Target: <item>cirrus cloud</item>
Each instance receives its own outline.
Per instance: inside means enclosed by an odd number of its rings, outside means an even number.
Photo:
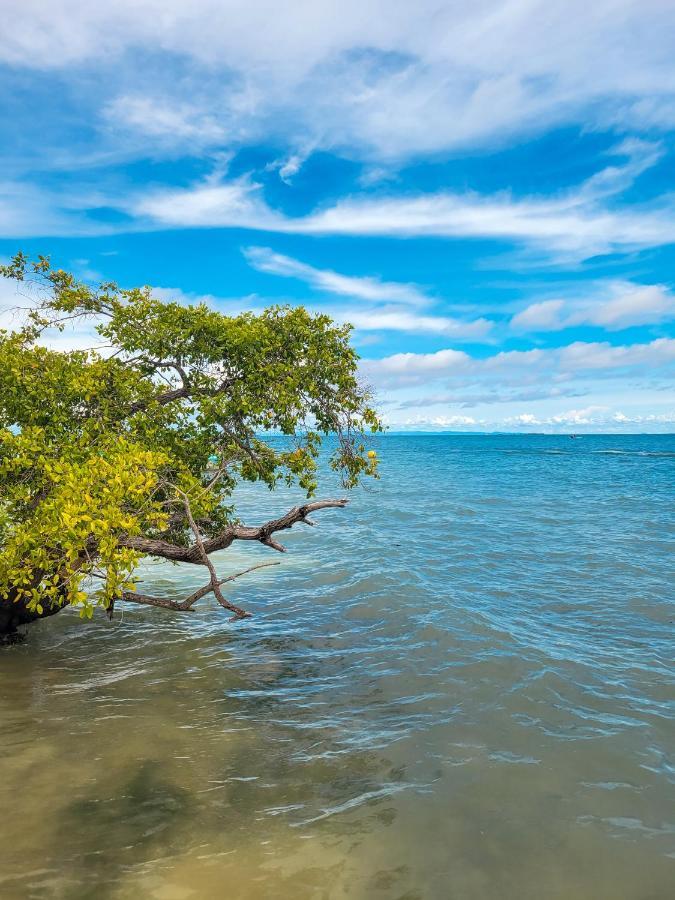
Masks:
[[[82,72],[116,72],[103,83],[114,105],[116,85],[144,85],[160,106],[181,109],[188,124],[215,115],[215,126],[236,122],[236,132],[254,140],[282,134],[286,140],[389,160],[489,142],[570,122],[595,124],[598,120],[671,127],[672,119],[653,108],[653,98],[659,96],[661,110],[673,106],[672,6],[659,0],[598,0],[592,5],[576,0],[558,6],[541,0],[506,4],[493,0],[468,4],[431,0],[411,4],[372,0],[316,0],[312,4],[289,2],[280,17],[266,4],[226,0],[122,0],[109,4],[84,4],[78,0],[5,0],[0,60],[25,70],[73,71],[73,81]],[[115,115],[151,139],[145,123],[120,102]],[[183,62],[182,78],[173,77],[173,66],[161,65],[146,73],[149,58]],[[207,96],[193,86],[208,81],[213,85]],[[135,105],[143,102],[136,86]],[[158,97],[158,81],[165,98]]]

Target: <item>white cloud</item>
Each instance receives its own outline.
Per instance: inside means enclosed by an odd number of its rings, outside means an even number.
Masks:
[[[223,0],[136,0],[84,4],[79,0],[4,0],[1,58],[11,65],[41,69],[107,67],[126,83],[142,80],[149,56],[179,59],[194,71],[226,77],[231,100],[222,114],[227,117],[233,108],[250,133],[266,134],[283,133],[317,141],[318,146],[359,148],[360,153],[392,158],[474,144],[572,121],[595,123],[599,119],[669,126],[672,120],[649,104],[657,96],[662,108],[673,108],[672,28],[675,16],[672,5],[661,0],[597,0],[592,4],[576,0],[557,5],[541,0],[508,3],[486,0],[465,4],[436,0],[421,0],[414,4],[384,0],[321,0],[286,3],[281,16],[270,4]],[[162,87],[169,97],[183,90],[182,81],[165,74]],[[213,97],[195,97],[196,119],[214,107]]]
[[[387,330],[437,335],[451,337],[456,340],[467,340],[482,341],[492,329],[492,322],[483,318],[471,321],[465,321],[445,316],[420,315],[413,312],[384,308],[367,310],[351,308],[334,308],[328,311],[336,320],[350,323],[358,330],[389,331]]]
[[[521,425],[525,425],[527,426],[540,424],[535,415],[527,413],[523,413],[505,420],[505,424]]]
[[[513,367],[530,369],[536,367],[547,359],[547,351],[539,349],[531,349],[524,351],[502,351],[491,357],[489,357],[482,362],[486,369],[491,370],[499,370],[508,369]]]
[[[416,309],[431,304],[433,300],[414,284],[387,282],[372,276],[349,276],[325,269],[319,269],[264,247],[249,247],[244,249],[244,255],[252,266],[262,272],[301,280],[322,293],[364,300],[363,306],[331,307],[328,311],[337,321],[350,323],[359,331],[397,331],[443,335],[459,340],[482,340],[492,329],[493,323],[484,318],[467,321],[443,315],[420,314]],[[400,309],[403,305],[414,309]]]
[[[675,339],[659,338],[648,343],[612,346],[607,342],[577,342],[547,353],[557,354],[562,371],[573,371],[628,368],[644,366],[648,371],[675,363]]]
[[[0,183],[0,237],[15,239],[21,237],[51,235],[96,235],[108,233],[112,230],[109,226],[88,219],[82,210],[81,204],[95,199],[84,192],[78,197],[59,195],[47,189],[39,189],[31,185],[18,182],[5,181]]]
[[[595,286],[589,295],[567,299],[552,299],[533,303],[515,315],[510,322],[511,327],[520,331],[556,331],[580,325],[594,325],[609,330],[617,330],[636,325],[647,325],[675,319],[675,295],[664,285],[645,285],[620,281],[614,281]]]
[[[473,357],[462,351],[446,349],[430,353],[399,353],[380,359],[362,360],[362,367],[367,376],[376,383],[393,386],[418,383],[459,375],[477,376],[483,379],[502,378],[509,373],[516,373],[520,378],[537,379],[591,372],[642,369],[646,372],[658,370],[675,365],[675,339],[660,338],[647,343],[613,346],[606,342],[576,342],[559,348],[501,352],[484,358]]]
[[[135,131],[149,138],[167,140],[173,143],[188,139],[193,140],[198,139],[200,145],[223,142],[227,135],[226,129],[216,119],[214,115],[206,113],[194,108],[184,101],[173,101],[169,98],[129,94],[124,94],[116,97],[104,106],[103,114],[108,123],[113,126]]]
[[[492,322],[485,319],[465,321],[445,316],[421,315],[415,309],[420,302],[427,302],[427,298],[411,285],[383,282],[376,279],[345,276],[326,270],[319,270],[263,248],[247,248],[246,256],[255,266],[263,271],[298,277],[330,293],[364,299],[365,306],[321,306],[336,322],[352,324],[357,331],[367,332],[398,331],[414,333],[442,335],[457,340],[483,341],[492,328]],[[269,304],[268,300],[254,295],[241,298],[219,298],[212,295],[189,295],[179,289],[156,287],[152,289],[159,299],[184,303],[203,302],[227,314],[236,314],[245,309],[259,311]],[[402,306],[408,300],[413,310],[389,303],[377,304],[378,299],[390,301],[394,299],[396,289],[400,289],[399,299]],[[264,250],[260,254],[251,251]]]
[[[633,325],[648,324],[675,317],[675,297],[663,285],[629,285],[624,292],[619,289],[613,298],[588,310],[587,319],[590,323],[605,327],[611,330]]]
[[[526,401],[555,400],[562,397],[580,396],[587,393],[587,390],[577,385],[556,385],[544,383],[522,387],[504,382],[483,386],[482,389],[474,390],[460,383],[452,391],[427,394],[416,392],[406,399],[385,401],[387,405],[399,410],[440,406],[458,406],[463,408],[509,404]]]
[[[611,149],[608,155],[627,158],[623,165],[610,165],[589,178],[580,189],[580,196],[590,199],[602,199],[622,192],[632,184],[636,178],[655,165],[664,156],[664,149],[662,144],[634,137],[630,137],[623,140]]]
[[[650,143],[633,141],[623,143],[616,148],[616,154],[629,157],[624,166],[610,166],[584,182],[575,190],[552,197],[515,198],[507,193],[484,197],[475,193],[457,194],[444,192],[410,197],[365,197],[346,200],[302,219],[287,223],[286,230],[302,233],[324,234],[379,235],[396,237],[419,236],[486,238],[509,240],[563,258],[582,259],[612,251],[624,251],[675,241],[675,227],[668,197],[661,207],[611,210],[604,203],[607,197],[627,187],[638,174],[658,159],[659,152]]]
[[[436,375],[443,375],[455,371],[466,371],[470,368],[474,361],[466,352],[452,349],[445,349],[431,353],[399,353],[376,360],[363,360],[361,366],[370,376],[389,375],[409,377],[410,376],[423,378]]]
[[[487,238],[512,241],[559,261],[585,259],[601,253],[625,251],[675,242],[675,212],[672,198],[664,197],[660,205],[648,208],[610,209],[605,202],[610,194],[627,186],[633,177],[658,158],[659,149],[643,141],[624,141],[615,151],[627,160],[624,165],[605,168],[574,190],[551,197],[529,197],[517,199],[506,193],[489,196],[440,192],[414,196],[364,195],[351,198],[303,217],[289,217],[271,209],[263,200],[261,186],[247,177],[225,183],[212,177],[190,188],[161,188],[124,202],[124,208],[134,216],[147,219],[149,227],[236,227],[300,234],[407,237]]]
[[[592,405],[585,408],[571,410],[552,416],[549,421],[554,424],[586,425],[591,424],[598,419],[599,413],[604,418],[607,411],[606,407]]]
[[[281,164],[278,170],[280,179],[288,184],[291,184],[293,178],[300,170],[306,158],[299,154],[293,154]]]
[[[380,332],[395,331],[424,334],[432,334],[450,337],[456,341],[483,342],[493,323],[483,319],[466,322],[442,316],[423,316],[397,308],[383,307],[366,310],[362,308],[329,306],[322,308],[335,322],[352,324],[357,332]],[[256,295],[238,298],[221,298],[210,295],[187,294],[179,289],[154,287],[152,292],[161,300],[183,303],[205,303],[228,315],[236,315],[246,310],[260,313],[271,301]],[[361,346],[366,346],[373,342],[371,337],[358,334],[354,341]]]
[[[528,331],[545,331],[558,330],[564,326],[559,316],[566,303],[562,300],[552,299],[532,304],[511,318],[511,327],[517,330]]]
[[[124,208],[137,217],[146,218],[161,226],[178,227],[202,227],[206,226],[237,227],[270,230],[284,230],[284,218],[269,209],[261,195],[261,186],[244,177],[225,183],[215,183],[210,178],[191,189],[156,189],[129,202],[123,201]]]
[[[303,216],[288,216],[270,207],[265,199],[262,186],[251,174],[227,180],[221,160],[211,175],[187,187],[161,186],[127,191],[81,190],[58,196],[19,184],[5,186],[6,203],[0,186],[0,233],[7,236],[92,233],[141,229],[231,227],[289,234],[494,239],[524,247],[540,261],[557,262],[576,261],[603,253],[628,251],[675,242],[675,196],[665,195],[649,205],[616,206],[608,201],[660,157],[661,146],[632,138],[617,145],[612,155],[622,160],[621,165],[610,164],[572,190],[548,196],[514,197],[509,191],[488,195],[442,191],[413,195],[394,195],[391,188],[360,193]],[[220,127],[211,116],[190,115],[182,105],[168,106],[125,96],[116,103],[149,132],[154,153],[163,142],[184,141],[189,144],[199,132],[208,144]],[[86,211],[103,207],[120,210],[130,218],[101,226],[99,217],[86,222]],[[290,173],[300,164],[300,155],[290,156],[280,167]]]
[[[457,415],[450,415],[448,416],[438,416],[429,418],[424,416],[419,416],[405,420],[404,425],[409,427],[422,426],[430,426],[436,428],[445,429],[457,427],[463,427],[474,426],[478,424],[477,420],[472,417]]]
[[[633,129],[652,129],[666,131],[672,130],[675,126],[675,98],[667,92],[656,91],[635,101],[630,100],[618,104],[612,109],[608,110],[602,115],[600,124],[609,127],[616,126]]]
[[[29,300],[25,294],[20,293],[18,284],[0,276],[0,327],[9,330],[18,326],[23,319],[23,315],[20,309],[29,306]]]
[[[668,429],[669,425],[675,423],[675,411],[661,414],[633,414],[629,416],[620,411],[614,411],[609,407],[601,405],[592,405],[582,409],[572,409],[548,416],[539,416],[529,413],[523,413],[500,420],[494,423],[512,427],[539,428],[543,426],[548,430],[591,429],[612,430],[612,426],[621,430],[629,430],[636,426],[640,429],[659,431]]]
[[[315,148],[314,145],[310,145],[295,151],[286,156],[276,160],[266,166],[266,170],[277,170],[281,180],[288,185],[292,184],[294,178],[302,168],[304,164],[311,155]]]
[[[27,323],[27,311],[39,301],[44,291],[42,286],[27,280],[20,283],[0,276],[0,328],[9,331],[17,330]],[[102,340],[95,330],[95,324],[91,320],[85,323],[66,323],[63,331],[51,329],[43,333],[38,342],[42,345],[58,351],[85,350],[100,348],[104,353],[105,349]]]
[[[430,416],[422,413],[412,418],[389,423],[394,430],[452,431],[505,432],[537,432],[550,434],[589,433],[624,433],[629,432],[670,433],[675,422],[675,411],[643,415],[638,413],[627,415],[619,411],[613,411],[610,407],[597,405],[580,410],[568,410],[550,416],[524,412],[500,418],[489,416],[479,418],[451,415]]]
[[[376,277],[366,276],[347,276],[331,270],[319,269],[264,247],[249,247],[244,249],[244,254],[249,264],[259,271],[271,274],[298,279],[323,292],[375,302],[397,303],[415,306],[429,304],[430,298],[416,285],[393,282],[386,282]]]
[[[607,342],[575,342],[561,348],[498,352],[479,358],[452,347],[432,353],[398,353],[387,357],[362,361],[363,376],[380,394],[379,398],[391,412],[392,425],[437,430],[535,430],[670,431],[675,423],[675,412],[663,405],[672,397],[672,378],[675,365],[675,339],[660,338],[650,342],[613,346]],[[180,289],[154,288],[157,297],[184,303],[201,301],[232,315],[246,309],[260,310],[266,303],[257,296],[225,298],[184,294]],[[418,325],[405,317],[425,319],[414,309],[384,307],[373,319],[355,323],[359,328],[381,330],[388,327],[414,330]],[[28,304],[31,297],[17,291],[13,282],[0,279],[0,327],[17,327],[22,313],[9,311]],[[90,325],[46,336],[44,343],[60,350],[100,347],[100,340]],[[570,409],[557,406],[564,397],[587,395],[587,405]],[[619,394],[630,408],[617,410],[614,405]],[[421,386],[436,385],[436,394],[420,393]],[[402,318],[383,325],[383,313]],[[474,407],[477,414],[467,415],[456,408]],[[495,408],[503,408],[506,413],[495,417]],[[435,415],[429,413],[432,407],[444,407]],[[434,327],[441,318],[429,317]],[[603,397],[604,384],[608,384],[608,393]]]

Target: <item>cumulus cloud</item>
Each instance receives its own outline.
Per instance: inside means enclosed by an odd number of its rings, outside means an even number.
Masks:
[[[547,331],[558,330],[564,327],[560,314],[565,305],[565,301],[558,299],[552,299],[531,304],[520,312],[513,316],[510,324],[513,329],[525,331]]]
[[[402,424],[407,427],[431,427],[445,430],[459,427],[464,428],[480,424],[475,418],[461,415],[449,415],[447,416],[439,416],[433,417],[419,416],[407,419]]]
[[[675,339],[659,338],[647,343],[614,346],[606,342],[577,342],[558,348],[500,352],[483,358],[473,357],[463,351],[452,349],[445,349],[431,353],[400,353],[379,359],[364,360],[361,367],[375,383],[392,385],[422,383],[432,379],[447,378],[454,375],[495,376],[516,372],[527,377],[540,378],[544,372],[548,378],[606,370],[624,370],[642,367],[653,372],[675,365]]]
[[[598,414],[605,414],[607,411],[605,407],[592,405],[581,409],[573,409],[550,417],[550,421],[555,424],[589,425],[598,420]]]
[[[553,430],[563,429],[567,430],[571,428],[589,430],[600,428],[604,430],[615,425],[615,430],[625,430],[635,427],[658,431],[662,429],[666,430],[675,420],[675,412],[643,415],[637,414],[627,415],[622,412],[603,405],[592,405],[584,408],[567,410],[550,416],[540,416],[530,413],[523,413],[500,420],[502,425],[529,428],[553,427]]]
[[[578,410],[567,410],[551,416],[542,416],[525,412],[500,418],[490,417],[471,417],[455,415],[442,415],[436,416],[421,414],[390,424],[394,430],[450,431],[511,432],[536,432],[552,434],[591,433],[599,431],[612,433],[633,432],[668,433],[675,422],[675,411],[658,414],[641,415],[637,414],[626,415],[609,407],[597,405]]]
[[[666,285],[643,285],[619,280],[596,286],[590,295],[565,299],[551,299],[533,303],[512,317],[510,324],[514,330],[540,332],[561,330],[565,328],[583,325],[593,325],[609,330],[617,330],[637,325],[647,325],[675,319],[675,297]]]
[[[589,323],[605,327],[612,330],[633,325],[650,324],[675,317],[675,298],[669,290],[661,285],[628,285],[625,290],[618,289],[612,298],[586,310],[586,316]]]
[[[645,366],[649,371],[675,363],[675,339],[667,338],[659,338],[648,343],[612,346],[607,342],[576,342],[558,349],[545,352],[551,355],[557,355],[562,371],[573,371],[609,369],[616,369]]]
[[[467,371],[472,365],[474,361],[467,353],[453,349],[445,349],[431,353],[399,353],[376,360],[363,360],[361,365],[363,370],[372,377],[383,376],[400,376],[407,379],[412,378],[423,379],[453,372]]]

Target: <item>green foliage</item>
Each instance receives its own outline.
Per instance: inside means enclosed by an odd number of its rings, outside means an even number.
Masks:
[[[128,587],[140,554],[124,546],[124,538],[139,536],[185,545],[193,541],[185,507],[185,497],[204,537],[214,536],[237,518],[230,497],[238,481],[262,481],[272,490],[278,482],[299,485],[310,495],[316,490],[316,460],[323,434],[339,437],[330,463],[351,487],[364,475],[376,475],[377,460],[366,452],[364,432],[380,430],[380,424],[356,378],[357,356],[349,343],[350,329],[300,308],[272,307],[261,314],[221,315],[204,305],[186,306],[158,301],[148,288],[127,290],[109,282],[94,289],[40,257],[35,264],[19,253],[0,275],[26,283],[37,296],[20,331],[0,331],[0,603],[20,603],[37,615],[71,603],[89,618],[96,604],[107,608]],[[48,329],[61,329],[71,322],[92,323],[106,349],[63,352],[48,349],[39,342]],[[263,437],[270,431],[292,436],[288,447],[275,450]]]

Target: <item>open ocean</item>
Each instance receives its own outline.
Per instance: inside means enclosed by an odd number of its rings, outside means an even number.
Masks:
[[[349,509],[317,512],[318,529],[296,527],[281,537],[290,553],[278,557],[264,547],[241,545],[214,558],[223,575],[252,560],[278,559],[282,564],[237,581],[230,595],[256,615],[233,626],[213,602],[191,617],[127,606],[110,625],[102,615],[87,625],[68,612],[31,630],[27,642],[0,650],[0,802],[5,836],[0,857],[0,898],[208,900],[212,898],[295,900],[668,900],[675,895],[675,436],[407,435],[377,437],[382,480],[353,492]],[[143,589],[178,596],[202,582],[199,569],[148,565]],[[248,490],[242,497],[243,518],[252,524],[286,508],[298,495],[282,492],[270,497]],[[343,495],[331,480],[318,496]]]

